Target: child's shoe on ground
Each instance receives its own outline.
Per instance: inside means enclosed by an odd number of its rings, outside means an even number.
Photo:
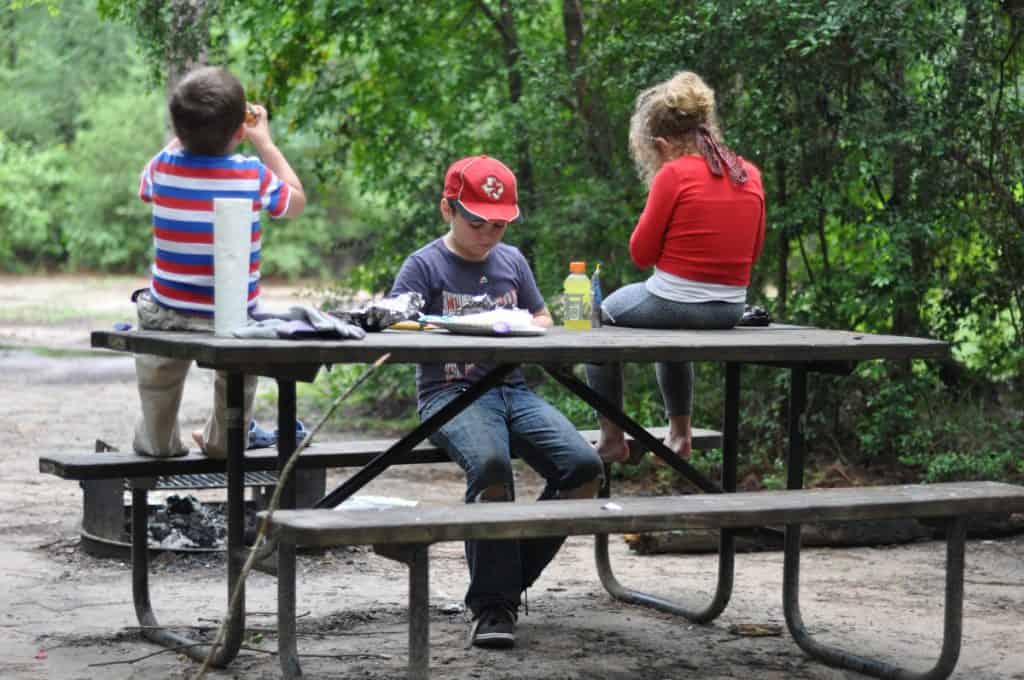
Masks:
[[[512,648],[515,644],[515,627],[517,616],[514,610],[504,605],[495,605],[482,609],[474,622],[471,632],[471,643],[475,646],[485,648]]]

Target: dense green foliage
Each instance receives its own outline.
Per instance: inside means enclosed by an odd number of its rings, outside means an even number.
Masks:
[[[27,272],[61,268],[137,272],[145,271],[151,256],[150,209],[136,198],[139,172],[165,141],[167,124],[161,86],[154,80],[129,28],[101,20],[93,3],[68,2],[48,7],[36,2],[0,12],[0,95],[6,104],[0,108],[0,178],[6,190],[0,198],[0,271]],[[344,185],[315,181],[317,138],[307,134],[291,134],[280,124],[277,139],[302,176],[310,177],[307,189],[314,199],[306,215],[296,224],[276,223],[265,230],[264,273],[271,275],[327,277],[354,257],[350,245],[366,228]]]
[[[1015,376],[1024,350],[1024,196],[1021,13],[1012,3],[898,1],[893,3],[756,0],[725,2],[622,2],[450,0],[421,4],[348,1],[224,2],[190,3],[217,37],[229,26],[244,35],[262,95],[288,113],[292,125],[322,139],[317,167],[327,176],[349,179],[386,202],[375,250],[351,282],[382,291],[411,243],[422,242],[440,231],[435,206],[442,168],[457,155],[485,151],[509,161],[520,175],[528,221],[508,237],[532,256],[544,289],[555,290],[569,255],[604,262],[610,287],[645,275],[631,267],[623,246],[646,193],[632,172],[623,139],[632,101],[638,91],[684,67],[699,71],[717,88],[730,142],[764,169],[771,200],[771,241],[756,276],[779,317],[822,325],[936,335],[974,343],[964,357],[994,378]],[[166,17],[146,14],[152,3],[107,0],[108,11],[129,20],[167,55]]]
[[[0,95],[5,103],[0,112],[0,180],[6,188],[0,200],[0,270],[22,271],[76,264],[91,266],[124,266],[137,258],[141,270],[148,244],[145,208],[134,198],[139,170],[146,161],[144,147],[158,148],[162,132],[159,98],[147,93],[140,81],[143,74],[141,62],[121,58],[131,50],[131,38],[125,31],[101,22],[91,7],[76,4],[52,15],[39,4],[17,10],[5,9],[0,19],[4,27],[0,41]],[[141,231],[143,238],[133,239],[124,236]]]
[[[390,3],[377,0],[100,0],[102,11],[135,27],[157,75],[191,59],[225,60],[246,73],[253,96],[271,104],[281,124],[304,141],[302,163],[327,186],[344,187],[372,207],[357,220],[375,234],[366,260],[339,284],[384,292],[404,255],[444,231],[436,208],[444,167],[457,156],[484,152],[506,160],[518,172],[527,221],[505,237],[530,256],[543,290],[553,297],[570,258],[603,263],[606,290],[646,276],[630,264],[625,243],[646,196],[625,149],[628,119],[636,93],[684,68],[699,72],[716,88],[728,143],[763,169],[769,204],[769,239],[751,288],[752,301],[767,305],[777,319],[828,327],[940,337],[954,342],[957,364],[860,367],[852,379],[817,378],[812,384],[811,444],[821,458],[909,466],[931,479],[1015,471],[1023,432],[1019,414],[1024,335],[1024,16],[1020,3],[970,0],[675,0],[437,0],[427,3]],[[785,408],[778,371],[749,370],[744,439],[753,471],[770,479],[779,457]],[[649,421],[661,419],[649,369],[631,376],[630,408]],[[717,423],[719,382],[715,367],[702,367],[697,420]],[[38,170],[43,199],[71,172],[57,148]],[[53,212],[18,207],[33,216],[32,238],[55,230]],[[994,415],[967,419],[968,403],[998,404]],[[297,243],[296,256],[313,255],[332,240]],[[582,424],[592,416],[563,396],[558,402]],[[29,150],[15,146],[4,165],[29,162]],[[0,230],[0,263],[6,258]]]

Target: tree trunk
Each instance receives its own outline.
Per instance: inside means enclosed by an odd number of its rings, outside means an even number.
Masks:
[[[788,262],[791,250],[788,225],[783,224],[781,229],[777,230],[778,238],[776,254],[777,258],[777,285],[778,289],[775,308],[775,318],[782,321],[787,317],[789,276],[788,271]],[[780,209],[787,204],[786,162],[784,156],[780,155],[776,158],[775,169],[775,175],[777,187],[776,202]]]
[[[924,236],[915,230],[908,239],[909,281],[898,287],[901,292],[896,296],[893,314],[893,333],[901,335],[922,335],[921,310],[924,304],[924,294],[927,289],[931,255],[930,245]],[[972,67],[977,58],[977,40],[980,28],[979,0],[971,0],[965,4],[965,16],[956,59],[949,72],[949,92],[945,109],[953,114],[946,120],[952,121],[940,132],[938,143],[948,144],[956,138],[958,133],[952,122],[961,120],[970,86]],[[900,144],[895,150],[893,162],[893,193],[890,203],[894,214],[898,216],[909,208],[911,197],[911,148]],[[922,215],[931,214],[935,203],[934,197],[941,191],[943,169],[939,158],[931,158],[925,178],[915,194],[913,210]],[[904,63],[898,63],[894,75],[895,91],[902,93],[905,81]],[[895,95],[892,107],[893,115],[901,121],[907,117],[906,104]]]
[[[908,280],[896,281],[893,299],[892,332],[897,335],[917,335],[920,325],[919,310],[921,299],[922,282],[917,279],[918,269],[916,261],[926,248],[920,236],[912,234],[907,241],[910,266],[904,273]],[[891,179],[892,189],[887,208],[895,221],[900,221],[906,211],[911,192],[911,155],[914,151],[905,143],[898,143],[893,146]],[[889,104],[888,116],[892,129],[902,129],[908,113],[904,97],[906,84],[905,67],[900,56],[896,56],[892,71],[893,89]]]
[[[483,0],[476,0],[476,4],[494,25],[502,40],[503,59],[507,70],[507,79],[510,105],[515,108],[521,100],[523,88],[522,76],[519,67],[520,50],[514,13],[511,0],[500,0],[499,11],[497,16]],[[520,205],[530,210],[535,204],[534,183],[529,138],[526,128],[521,122],[517,122],[516,137],[516,154],[515,171],[518,184]],[[532,259],[533,243],[534,239],[526,235],[518,245],[528,259]],[[522,120],[521,116],[516,119]]]
[[[577,113],[581,119],[589,164],[596,175],[605,178],[610,178],[611,174],[612,142],[611,125],[601,97],[592,95],[586,75],[580,64],[584,37],[584,23],[581,4],[581,0],[563,0],[563,19],[565,38],[566,65],[573,85]]]
[[[210,12],[208,0],[171,0],[172,16],[168,31],[171,38],[167,41],[165,55],[167,66],[166,92],[168,97],[183,76],[193,69],[208,63],[209,31]]]
[[[521,72],[518,65],[520,54],[516,25],[511,0],[501,0],[499,18],[503,47],[503,55],[507,70],[509,101],[515,107],[521,101],[523,86]],[[516,172],[521,194],[526,196],[529,204],[533,205],[533,174],[528,135],[521,126],[517,133],[517,151]]]
[[[164,54],[166,66],[165,96],[169,100],[171,94],[184,75],[194,68],[207,64],[209,40],[209,13],[207,9],[208,0],[172,0],[173,11],[170,22],[166,29],[171,37],[165,44]],[[166,135],[168,140],[175,136],[168,117]],[[159,4],[163,0],[150,0]],[[161,16],[157,11],[153,16]]]
[[[2,13],[3,20],[2,24],[3,28],[3,34],[8,36],[8,41],[6,59],[8,68],[12,69],[16,68],[18,59],[18,45],[15,36],[15,12],[11,10]]]

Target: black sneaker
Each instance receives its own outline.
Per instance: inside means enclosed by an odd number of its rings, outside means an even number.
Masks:
[[[485,648],[512,648],[515,644],[515,632],[516,614],[512,609],[499,605],[482,609],[476,618],[471,633],[471,643],[475,646]]]

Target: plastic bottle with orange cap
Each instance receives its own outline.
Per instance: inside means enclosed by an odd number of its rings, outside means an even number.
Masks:
[[[570,273],[565,279],[563,288],[564,298],[564,325],[567,329],[578,330],[586,330],[592,327],[591,315],[592,299],[591,281],[586,274],[586,263],[581,261],[572,261],[570,265]]]

